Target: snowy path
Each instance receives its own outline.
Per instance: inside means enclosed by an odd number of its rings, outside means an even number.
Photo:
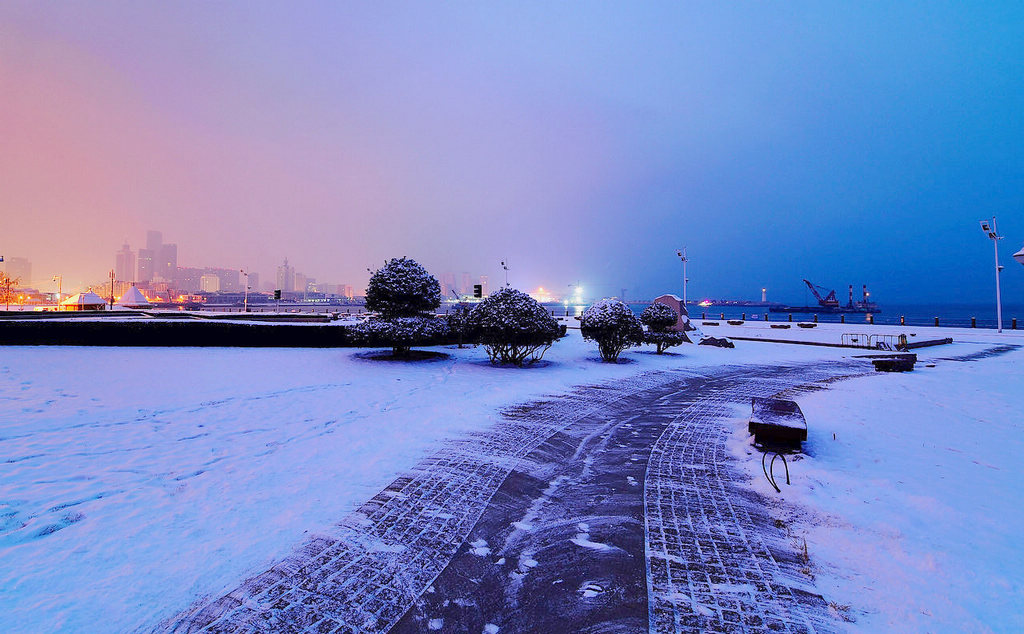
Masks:
[[[397,481],[330,532],[315,536],[288,559],[209,604],[200,605],[165,626],[175,631],[311,631],[372,632],[434,629],[573,630],[597,623],[616,623],[624,630],[642,629],[648,620],[653,631],[728,631],[741,626],[751,631],[815,631],[824,622],[825,603],[797,573],[797,554],[780,537],[728,461],[724,422],[752,397],[864,371],[864,365],[827,362],[793,366],[724,368],[702,377],[675,371],[650,374],[606,388],[588,388],[559,399],[513,410],[491,433],[452,444]]]

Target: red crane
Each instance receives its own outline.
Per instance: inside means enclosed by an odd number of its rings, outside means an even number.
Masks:
[[[833,308],[839,308],[839,303],[835,290],[828,289],[814,284],[805,278],[803,281],[808,287],[820,305],[824,307]],[[822,293],[826,293],[823,298]]]

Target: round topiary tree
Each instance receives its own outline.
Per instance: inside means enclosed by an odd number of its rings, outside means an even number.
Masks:
[[[583,339],[597,341],[602,359],[606,362],[616,362],[618,357],[625,348],[642,343],[644,334],[641,322],[625,303],[611,299],[605,299],[597,302],[585,310],[580,320]]]
[[[378,312],[385,319],[416,316],[436,310],[441,301],[440,286],[437,279],[428,273],[425,268],[414,260],[406,257],[387,260],[384,266],[372,274],[366,290],[366,307],[368,311]]]
[[[367,310],[379,313],[379,318],[370,320],[354,329],[353,338],[358,342],[367,345],[391,345],[395,356],[408,355],[412,346],[435,342],[447,333],[447,326],[444,322],[428,314],[440,305],[440,286],[436,278],[430,274],[416,261],[406,257],[387,260],[384,266],[372,274],[366,292],[366,304]]]
[[[523,292],[509,288],[503,288],[483,300],[471,311],[469,322],[478,342],[483,344],[492,363],[509,363],[521,366],[524,362],[532,364],[542,358],[544,353],[561,333],[557,321],[535,300]]]
[[[641,322],[647,325],[648,329],[644,336],[644,343],[655,344],[657,354],[661,354],[669,347],[680,345],[687,341],[683,332],[671,331],[667,329],[679,322],[679,315],[669,306],[656,301],[643,310],[640,317]]]

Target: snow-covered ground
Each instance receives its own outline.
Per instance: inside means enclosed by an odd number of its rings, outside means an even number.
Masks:
[[[367,361],[354,349],[236,349],[8,347],[0,360],[0,614],[0,631],[71,631],[148,629],[203,596],[221,594],[289,553],[308,534],[332,525],[449,438],[488,428],[506,405],[654,370],[746,363],[778,363],[840,357],[850,350],[739,341],[735,350],[685,346],[664,357],[636,350],[624,354],[627,364],[600,364],[596,348],[573,331],[546,354],[544,366],[524,369],[490,367],[483,349],[444,348],[450,359],[417,363]],[[938,403],[964,385],[960,377],[1011,361],[1007,358],[968,364],[946,364],[904,377],[880,377],[875,384],[921,386],[919,393]],[[984,445],[968,456],[984,464],[1010,469],[1002,460],[1020,447],[1009,428],[982,438]],[[831,458],[817,449],[823,439],[812,437],[817,459],[800,464],[819,469],[817,478],[844,478],[845,454]],[[984,480],[978,475],[964,500],[1011,495],[1009,479]],[[828,558],[826,534],[808,536],[815,560],[850,567],[851,562]],[[830,528],[839,539],[892,539],[892,533]],[[970,343],[931,349],[922,355],[941,356],[980,349]],[[838,571],[835,596],[858,597],[847,589],[868,582],[856,576],[845,587]],[[801,400],[811,421],[824,418],[810,399],[828,399],[826,392]],[[965,477],[943,472],[920,477],[921,481],[959,483]],[[828,499],[807,492],[807,502],[832,514]],[[903,480],[914,479],[918,461],[906,464]],[[963,451],[962,441],[949,434],[938,438]],[[976,536],[981,517],[963,537]],[[992,500],[1001,510],[1008,500]],[[837,485],[819,491],[846,490]]]
[[[797,397],[809,424],[808,457],[791,463],[793,486],[782,485],[781,496],[771,489],[761,472],[759,453],[750,453],[747,464],[754,487],[766,495],[787,501],[777,509],[799,549],[806,538],[811,570],[819,589],[839,613],[853,620],[852,631],[947,632],[1024,632],[1024,460],[1024,348],[996,357],[967,363],[934,359],[934,368],[919,363],[914,373],[878,374],[836,383],[828,390]],[[951,356],[969,351],[971,343],[928,349],[927,357]],[[962,331],[952,336],[998,341],[996,334]],[[745,420],[737,420],[737,439],[746,446]]]
[[[490,367],[483,349],[444,349],[452,358],[423,364],[356,359],[359,350],[18,347],[5,348],[0,366],[0,572],[0,631],[82,631],[101,621],[110,632],[149,627],[206,594],[223,592],[285,555],[310,532],[332,525],[449,437],[487,428],[504,405],[652,370],[724,363],[811,359],[838,354],[828,350],[755,344],[731,350],[689,346],[668,357],[637,351],[624,354],[632,363],[613,365],[599,363],[597,349],[574,332],[547,352],[545,366],[523,369]]]

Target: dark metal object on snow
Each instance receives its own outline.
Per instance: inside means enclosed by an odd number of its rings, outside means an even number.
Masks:
[[[755,436],[755,443],[768,447],[799,449],[802,442],[807,439],[807,427],[805,418],[797,403],[790,400],[754,397],[752,401],[752,413],[747,429]]]

